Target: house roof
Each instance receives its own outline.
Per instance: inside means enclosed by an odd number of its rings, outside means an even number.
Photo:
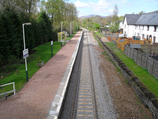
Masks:
[[[137,21],[141,15],[137,14],[125,14],[124,21],[126,17],[127,23],[129,25],[134,25]]]
[[[141,16],[137,21],[135,24],[138,25],[158,25],[158,12],[152,12],[154,13],[150,13],[141,15]]]
[[[130,47],[133,48],[141,48],[140,44],[130,44]]]
[[[122,42],[126,40],[124,39],[123,39],[118,42]]]

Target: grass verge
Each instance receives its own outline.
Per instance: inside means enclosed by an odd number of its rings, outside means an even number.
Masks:
[[[114,51],[114,52],[125,64],[141,81],[148,87],[151,92],[153,92],[158,98],[158,80],[153,76],[148,73],[147,69],[145,69],[139,66],[135,63],[133,59],[127,57],[122,50],[118,49],[112,42],[106,42],[106,43],[109,47],[110,49]]]
[[[48,62],[49,59],[51,59],[51,46],[49,41],[48,43],[41,45],[33,49],[35,51],[37,51],[33,54],[29,55],[29,57],[27,59],[28,75],[30,79],[39,69],[36,65],[36,64],[39,60],[44,61],[44,63]],[[26,83],[26,74],[25,65],[24,63],[22,64],[16,64],[17,65],[18,65],[16,69],[16,70],[13,71],[6,75],[5,76],[3,79],[0,79],[0,85],[12,82],[15,82],[15,87],[16,91],[20,91],[24,86]],[[61,43],[56,41],[54,42],[53,43],[53,57],[61,48]],[[0,87],[0,93],[2,93],[12,90],[12,85],[8,85],[10,86]],[[69,40],[78,32],[74,32],[71,36],[68,37],[68,41]],[[16,65],[14,64],[12,64],[12,65]]]
[[[36,52],[28,57],[27,59],[28,74],[29,78],[31,78],[35,73],[35,72],[39,70],[39,69],[36,65],[36,63],[40,60],[44,61],[46,63],[51,57],[51,49],[50,42],[47,43],[42,45],[41,45],[33,49],[34,50],[36,50]],[[4,78],[0,80],[0,84],[4,84],[12,82],[15,82],[15,86],[16,90],[17,91],[21,90],[26,83],[26,75],[25,64],[19,64],[19,65],[16,70],[17,71],[12,72]],[[53,55],[54,55],[60,50],[61,46],[60,42],[54,42],[53,45]],[[8,86],[2,87],[0,89],[0,93],[6,92],[7,91],[12,90],[12,85]]]
[[[145,84],[143,85],[146,85],[151,92],[153,92],[158,98],[158,80],[153,76],[148,73],[148,70],[141,67],[136,64],[133,59],[130,58],[125,55],[123,51],[118,48],[117,47],[116,45],[111,42],[105,42],[106,46],[107,44],[109,48],[114,51],[114,52],[125,64],[134,74],[136,76]],[[96,32],[97,36],[98,35],[100,34],[101,35],[100,33]],[[95,34],[94,36],[96,37]]]

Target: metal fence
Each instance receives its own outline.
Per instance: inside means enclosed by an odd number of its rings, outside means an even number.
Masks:
[[[127,45],[125,45],[125,49],[124,51],[125,55],[129,57],[134,60],[136,64],[148,70],[148,72],[156,78],[158,79],[158,61],[152,58],[147,56],[143,53],[132,48],[131,48]]]
[[[13,84],[13,90],[3,93],[0,94],[0,97],[2,95],[6,95],[6,97],[8,93],[10,93],[14,92],[14,96],[16,92],[14,91],[16,91],[15,88],[15,82],[11,82],[13,83],[3,84],[5,85],[0,85],[0,87],[7,86]]]

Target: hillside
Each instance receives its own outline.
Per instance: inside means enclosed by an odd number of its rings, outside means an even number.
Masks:
[[[98,17],[106,18],[108,16],[102,16],[95,14],[91,14],[89,15],[78,17],[81,19],[85,18]]]

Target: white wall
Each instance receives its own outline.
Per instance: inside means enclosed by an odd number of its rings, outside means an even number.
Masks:
[[[135,35],[134,33],[135,25],[127,25],[127,21],[125,17],[124,24],[124,26],[123,33],[126,34],[127,37],[131,37]]]
[[[141,29],[137,29],[135,30],[136,34],[137,37],[138,32],[141,39],[142,41],[143,39],[142,35],[144,34],[144,38],[146,38],[147,40],[147,35],[149,40],[149,36],[151,35],[152,37],[152,43],[154,41],[154,37],[156,37],[155,43],[156,41],[158,44],[158,25],[156,28],[156,33],[154,30],[154,26],[149,26],[149,32],[147,29],[147,25],[146,27],[145,25],[143,30],[143,26],[139,26],[140,28]]]
[[[147,31],[147,25],[146,27],[145,25],[143,30],[143,26],[135,25],[127,25],[127,21],[126,18],[125,18],[123,26],[123,33],[126,34],[127,37],[138,36],[140,36],[140,39],[143,40],[142,34],[144,34],[144,38],[146,38],[147,40],[147,36],[148,34],[148,40],[150,35],[152,36],[152,43],[154,41],[154,37],[156,37],[156,38],[155,42],[158,43],[158,25],[156,28],[156,32],[154,32],[154,26],[149,26],[149,31]]]
[[[123,22],[120,22],[119,25],[119,29],[123,29],[124,27],[124,26]]]

